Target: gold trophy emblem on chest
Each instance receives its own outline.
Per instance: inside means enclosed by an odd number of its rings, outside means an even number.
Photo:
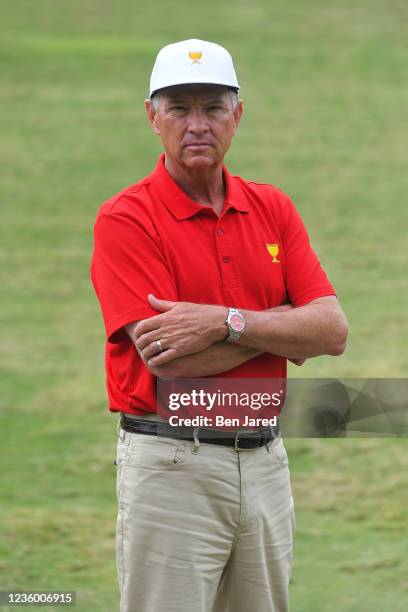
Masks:
[[[279,253],[279,246],[276,242],[271,244],[266,244],[266,247],[268,252],[272,258],[272,262],[275,263],[280,263],[280,261],[277,257]]]

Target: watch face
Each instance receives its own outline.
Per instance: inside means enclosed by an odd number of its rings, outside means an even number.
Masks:
[[[244,328],[244,320],[241,314],[233,314],[230,318],[229,323],[232,329],[236,332],[241,332]]]

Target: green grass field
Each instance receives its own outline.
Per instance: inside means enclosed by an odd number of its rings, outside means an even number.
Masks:
[[[302,369],[290,368],[291,377],[406,377],[408,372],[407,319],[408,288],[406,242],[408,214],[405,199],[408,189],[406,138],[408,100],[406,47],[408,8],[405,0],[320,0],[235,2],[202,4],[93,0],[4,0],[0,3],[2,83],[1,143],[2,187],[1,244],[2,278],[1,389],[0,589],[77,590],[79,612],[118,610],[114,541],[116,512],[114,460],[117,418],[108,413],[104,383],[104,329],[89,277],[93,222],[101,202],[151,171],[161,149],[144,116],[143,104],[155,55],[163,44],[195,36],[224,44],[233,53],[246,109],[242,125],[226,161],[232,174],[278,185],[292,197],[307,224],[314,246],[335,287],[350,324],[349,348],[341,358],[324,357],[309,361]],[[291,598],[292,612],[394,612],[408,609],[407,439],[287,440],[297,515],[297,526]]]

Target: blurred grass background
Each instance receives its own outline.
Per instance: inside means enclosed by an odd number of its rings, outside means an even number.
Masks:
[[[408,368],[407,333],[407,141],[407,3],[403,0],[321,0],[233,2],[179,3],[94,0],[1,0],[0,9],[2,84],[0,126],[2,179],[1,252],[1,299],[2,307],[0,413],[1,424],[0,589],[77,589],[79,611],[119,609],[114,559],[116,418],[106,411],[103,323],[89,277],[93,222],[101,202],[149,172],[156,162],[161,146],[145,119],[143,104],[156,52],[165,44],[190,37],[208,39],[228,47],[235,61],[246,113],[226,162],[232,174],[278,185],[293,198],[308,227],[314,247],[336,288],[350,325],[349,347],[343,357],[311,359],[302,369],[290,368],[291,377],[406,377]],[[291,597],[293,612],[395,611],[408,609],[407,522],[407,447],[404,439],[287,440],[297,514],[297,527]]]

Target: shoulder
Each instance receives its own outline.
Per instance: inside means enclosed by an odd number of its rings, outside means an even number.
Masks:
[[[277,214],[284,215],[287,213],[287,209],[294,206],[288,194],[279,187],[271,183],[264,183],[245,179],[239,176],[231,176],[232,182],[239,188],[243,195],[248,201],[248,203]]]
[[[94,225],[94,232],[95,236],[104,236],[106,240],[130,240],[135,240],[137,236],[141,237],[157,235],[157,230],[156,215],[149,187],[151,180],[149,175],[138,182],[126,187],[102,203],[98,209]]]
[[[140,181],[130,185],[110,197],[100,205],[97,214],[97,219],[103,215],[137,215],[142,210],[149,207],[150,199],[147,187],[149,184],[149,176]]]

